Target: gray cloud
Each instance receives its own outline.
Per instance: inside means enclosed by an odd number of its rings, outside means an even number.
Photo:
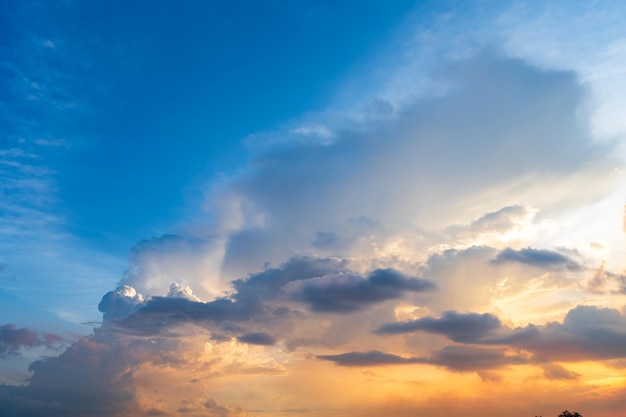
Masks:
[[[326,258],[318,257],[301,256],[292,258],[277,268],[268,268],[261,272],[249,275],[247,278],[234,280],[232,284],[235,290],[233,297],[234,300],[251,304],[258,304],[264,301],[275,299],[286,285],[291,282],[308,280],[313,278],[351,271],[349,261],[343,258],[331,257]]]
[[[495,370],[509,365],[529,363],[528,359],[515,355],[507,355],[503,349],[497,349],[472,346],[448,346],[432,354],[430,358],[416,357],[404,357],[379,351],[359,352],[351,352],[335,355],[318,355],[317,359],[331,361],[341,366],[356,367],[395,365],[425,364],[443,367],[456,372],[476,371]]]
[[[245,321],[254,316],[269,314],[268,310],[256,305],[251,305],[226,299],[219,299],[209,302],[200,302],[178,297],[151,297],[131,314],[121,319],[108,323],[109,326],[138,335],[164,335],[182,324],[189,323],[210,327],[225,321]]]
[[[443,313],[442,317],[438,319],[431,317],[426,317],[410,321],[391,323],[386,324],[377,329],[375,333],[384,334],[395,334],[419,331],[444,335],[454,341],[464,343],[477,343],[486,336],[490,334],[501,327],[500,319],[490,314],[477,314],[473,313],[467,314],[461,314],[454,311],[448,311]]]
[[[238,338],[239,342],[257,345],[268,346],[274,345],[276,343],[276,339],[272,336],[266,333],[260,332],[256,332],[252,333],[248,333]]]
[[[302,281],[329,274],[334,274],[348,269],[347,261],[337,258],[294,257],[277,268],[269,268],[243,279],[232,281],[233,292],[229,297],[217,298],[208,302],[199,301],[188,292],[182,291],[180,286],[172,286],[167,297],[151,297],[144,301],[129,295],[129,291],[121,287],[117,290],[106,294],[100,304],[100,310],[105,314],[105,319],[116,318],[110,325],[138,334],[151,335],[165,332],[178,325],[185,323],[193,323],[208,327],[214,327],[224,322],[244,322],[253,317],[259,319],[263,317],[279,317],[289,314],[289,308],[278,305],[278,300],[287,284],[294,281]]]
[[[441,334],[454,341],[466,344],[493,345],[506,345],[511,347],[524,349],[532,353],[537,361],[555,361],[570,362],[589,360],[601,360],[626,358],[626,318],[619,310],[589,306],[579,306],[569,311],[562,323],[554,322],[541,326],[532,325],[513,329],[503,326],[495,316],[488,314],[461,314],[454,312],[447,312],[440,318],[427,317],[409,322],[385,324],[376,331],[381,334],[405,333],[419,331]]]
[[[61,336],[50,333],[46,333],[42,335],[26,327],[18,328],[13,324],[9,323],[10,324],[0,325],[0,358],[7,353],[11,355],[18,354],[24,348],[31,348],[40,346],[44,346],[50,348],[55,346],[66,340]]]
[[[130,380],[129,353],[125,344],[115,345],[106,341],[97,332],[95,336],[81,339],[70,346],[60,356],[36,361],[29,368],[33,373],[29,386],[13,387],[0,386],[0,408],[5,416],[69,416],[76,417],[88,415],[93,416],[118,416],[125,412],[136,411],[132,384]]]
[[[579,264],[566,256],[554,251],[540,249],[528,248],[517,250],[506,248],[497,255],[493,262],[496,263],[517,262],[541,268],[565,268],[571,270],[577,270],[581,268]]]
[[[501,339],[495,339],[494,342],[506,343],[526,349],[534,353],[538,357],[553,361],[575,362],[576,361],[613,359],[626,357],[626,318],[619,310],[589,306],[579,306],[569,311],[562,323],[549,323],[544,326],[531,326],[521,329],[515,329],[511,336]]]
[[[289,296],[307,303],[313,311],[343,313],[347,313],[359,310],[371,304],[387,300],[400,298],[407,292],[433,291],[436,287],[432,282],[414,277],[409,277],[394,269],[380,269],[372,272],[365,278],[355,274],[329,275],[295,283],[286,287]]]
[[[406,364],[425,363],[428,361],[423,358],[407,358],[374,350],[375,351],[363,352],[352,352],[335,355],[318,355],[317,358],[320,359],[334,362],[340,366],[357,367],[377,366]]]
[[[431,291],[436,288],[432,282],[415,277],[411,277],[392,269],[376,269],[365,276],[349,271],[349,263],[339,258],[296,257],[277,268],[269,269],[232,282],[234,292],[227,298],[219,298],[209,302],[201,302],[184,292],[182,298],[178,285],[165,297],[152,297],[144,301],[126,286],[105,294],[99,306],[109,324],[135,333],[148,335],[166,332],[178,324],[193,323],[212,328],[222,322],[233,322],[244,323],[253,317],[258,320],[273,318],[277,320],[296,313],[290,310],[284,303],[302,302],[314,312],[349,313],[386,300],[402,298],[406,293]]]
[[[491,370],[501,368],[508,365],[521,364],[529,363],[528,359],[515,355],[507,355],[503,349],[490,349],[474,346],[448,346],[432,355],[430,362],[431,364],[444,367],[454,371],[470,371]]]

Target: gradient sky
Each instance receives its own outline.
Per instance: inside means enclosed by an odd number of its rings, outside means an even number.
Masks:
[[[349,1],[345,2],[141,1],[0,1],[0,415],[5,416],[267,416],[354,417],[413,416],[555,416],[566,408],[588,417],[626,416],[626,45],[626,7],[620,1]]]

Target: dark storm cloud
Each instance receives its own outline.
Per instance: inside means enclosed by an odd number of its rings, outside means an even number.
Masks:
[[[497,264],[509,262],[517,262],[541,268],[565,268],[571,270],[577,270],[581,268],[579,264],[566,256],[554,251],[530,248],[515,250],[510,248],[506,248],[497,255],[493,262]]]
[[[379,269],[372,272],[365,278],[355,274],[345,274],[331,275],[299,282],[289,287],[289,293],[294,299],[308,304],[311,310],[321,312],[348,313],[364,308],[369,305],[387,300],[401,298],[408,292],[419,292],[435,290],[436,286],[430,281],[407,276],[400,272],[392,269]]]
[[[10,323],[0,326],[0,356],[7,354],[18,354],[22,348],[31,348],[40,346],[44,346],[49,348],[54,346],[65,339],[58,335],[49,333],[41,335],[34,331],[25,327],[18,328],[13,324]]]
[[[438,319],[431,317],[426,317],[410,321],[403,322],[389,323],[382,326],[375,332],[379,334],[390,334],[407,333],[417,331],[423,331],[443,335],[454,341],[464,343],[477,343],[487,335],[501,327],[500,319],[490,314],[478,314],[474,313],[464,314],[458,313],[454,311],[448,311],[443,313],[442,317]]]

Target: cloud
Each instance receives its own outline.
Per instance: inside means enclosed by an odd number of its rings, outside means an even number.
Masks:
[[[539,357],[554,361],[570,362],[590,360],[601,360],[621,358],[626,357],[626,317],[619,311],[614,309],[591,306],[578,306],[568,312],[562,323],[549,323],[544,326],[532,326],[522,329],[516,329],[510,337],[496,341],[510,344],[529,350]]]
[[[578,306],[568,312],[562,323],[551,322],[542,326],[532,325],[516,328],[506,327],[492,314],[461,314],[454,312],[447,312],[439,319],[429,317],[407,322],[385,324],[376,331],[381,334],[405,333],[419,331],[444,335],[452,341],[467,344],[490,345],[503,345],[514,348],[524,349],[533,354],[537,360],[545,361],[572,362],[591,360],[606,360],[626,357],[626,317],[619,310],[590,306]]]
[[[580,379],[580,374],[570,371],[561,366],[557,364],[544,364],[542,366],[544,373],[544,377],[549,380],[576,380]]]
[[[276,339],[272,336],[266,333],[260,332],[255,333],[248,333],[238,338],[239,342],[245,343],[266,346],[270,346],[276,344]]]
[[[350,313],[366,307],[371,304],[381,302],[386,300],[402,298],[407,292],[421,292],[434,290],[436,287],[432,282],[414,277],[408,277],[398,271],[391,269],[380,269],[372,272],[365,278],[355,274],[346,273],[326,276],[293,282],[284,288],[289,297],[307,303],[313,311],[343,313]]]
[[[44,414],[50,416],[78,416],[82,415],[105,416],[118,416],[127,411],[137,411],[133,406],[133,390],[129,377],[131,375],[128,360],[129,352],[124,351],[125,344],[115,347],[96,336],[79,340],[70,346],[61,356],[35,361],[29,369],[34,373],[28,386],[16,387],[0,386],[0,407],[7,416],[36,416]]]
[[[506,350],[502,349],[495,349],[472,346],[448,346],[437,352],[431,357],[430,362],[435,365],[442,366],[454,371],[474,371],[499,369],[509,365],[516,365],[530,363],[528,359],[515,354],[507,354]]]
[[[514,228],[529,217],[533,213],[528,207],[520,205],[515,205],[504,207],[494,212],[487,213],[482,216],[470,224],[467,229],[473,232],[495,232],[504,233]]]
[[[581,268],[579,264],[566,256],[554,251],[539,249],[529,248],[518,250],[507,248],[500,252],[496,257],[493,262],[496,263],[517,262],[541,268],[565,268],[571,270],[577,270]]]
[[[334,362],[339,365],[343,366],[358,367],[394,365],[423,363],[427,360],[420,358],[407,358],[399,356],[378,351],[363,352],[352,352],[335,355],[318,355],[317,358],[320,359]]]
[[[349,269],[347,260],[336,258],[295,257],[276,268],[271,268],[231,282],[233,292],[205,303],[193,296],[190,288],[184,288],[177,284],[172,284],[167,296],[153,296],[139,303],[140,298],[119,297],[118,291],[106,294],[101,302],[102,310],[107,316],[108,308],[119,307],[111,301],[121,300],[119,303],[124,314],[118,314],[114,325],[127,331],[137,332],[143,334],[154,334],[185,323],[193,323],[206,326],[224,322],[245,322],[252,318],[280,316],[289,310],[279,305],[285,287],[292,281],[304,281]]]
[[[128,316],[138,306],[143,302],[143,296],[137,293],[135,289],[127,285],[122,285],[114,291],[111,291],[105,294],[98,305],[98,310],[103,313],[103,320],[108,321],[122,318]]]
[[[370,124],[347,124],[335,132],[332,143],[321,144],[297,142],[264,150],[252,161],[245,174],[221,185],[206,206],[216,222],[215,230],[223,232],[226,224],[222,278],[231,279],[259,269],[267,262],[281,263],[295,252],[302,254],[336,255],[383,259],[414,259],[439,242],[436,233],[455,223],[469,224],[466,234],[504,234],[527,226],[538,209],[545,215],[597,198],[604,192],[596,187],[580,187],[581,183],[597,185],[600,177],[610,176],[608,149],[593,143],[580,114],[587,93],[574,72],[543,70],[488,48],[470,58],[447,65],[436,77],[439,83],[446,86],[444,94],[412,101],[394,109],[393,117]],[[379,225],[375,230],[349,220],[357,218],[373,219]]]
[[[219,243],[214,239],[209,238],[187,237],[170,234],[160,236],[142,240],[132,248],[129,258],[128,265],[120,284],[132,287],[145,296],[151,295],[160,296],[167,294],[171,283],[193,283],[195,289],[201,293],[200,298],[214,297],[220,288],[211,277],[211,266],[214,262],[214,258],[220,250]]]
[[[448,227],[447,231],[451,233],[453,239],[470,242],[475,245],[500,243],[524,239],[531,233],[536,226],[534,223],[537,212],[537,210],[525,205],[513,205],[511,206],[506,206],[498,210],[485,213],[475,220],[466,225],[456,224]]]
[[[507,354],[506,350],[471,346],[448,346],[432,354],[431,358],[413,357],[404,357],[379,351],[361,352],[352,352],[335,355],[318,355],[317,359],[331,361],[341,366],[356,367],[395,365],[426,364],[443,367],[456,372],[493,370],[502,368],[508,365],[525,364],[529,363],[528,359],[517,355]]]
[[[205,412],[208,412],[210,416],[219,417],[225,417],[244,416],[247,414],[239,407],[231,407],[218,404],[214,399],[209,399],[203,403],[205,410]]]
[[[406,275],[394,269],[377,269],[363,275],[349,270],[353,266],[347,259],[334,258],[296,257],[276,268],[271,268],[232,282],[233,291],[229,294],[208,302],[203,302],[194,297],[189,288],[183,289],[177,284],[172,285],[166,297],[151,297],[145,300],[131,287],[123,286],[105,295],[100,304],[100,309],[104,314],[105,324],[116,327],[123,331],[146,335],[165,334],[175,327],[186,323],[198,325],[215,330],[215,337],[235,336],[254,318],[257,326],[261,325],[272,327],[275,323],[286,322],[303,315],[297,308],[304,303],[311,311],[339,314],[351,313],[388,300],[401,299],[409,294],[433,291],[436,287],[431,281]],[[249,334],[259,333],[250,329]],[[254,343],[252,338],[246,341]]]
[[[232,285],[235,291],[233,295],[234,300],[251,304],[257,304],[267,300],[273,300],[279,295],[283,288],[291,282],[309,280],[314,278],[351,271],[350,261],[346,258],[332,257],[294,256],[276,268],[268,268],[262,271],[250,275],[246,278],[233,280]]]
[[[7,354],[12,355],[19,354],[22,349],[27,348],[32,348],[40,346],[44,346],[48,348],[53,348],[61,342],[65,340],[62,336],[50,333],[45,333],[41,335],[27,327],[17,328],[14,324],[10,324],[0,325],[0,358]]]
[[[411,321],[392,323],[385,324],[375,331],[379,334],[390,334],[407,333],[417,331],[422,331],[444,335],[454,341],[464,343],[476,343],[502,326],[500,320],[491,314],[477,314],[473,313],[467,314],[461,314],[454,311],[448,311],[443,313],[442,317],[437,319],[430,317],[426,317]]]

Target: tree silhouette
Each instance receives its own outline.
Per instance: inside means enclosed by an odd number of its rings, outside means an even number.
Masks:
[[[564,411],[560,413],[558,417],[583,417],[577,412],[569,412],[568,410],[564,410]]]

